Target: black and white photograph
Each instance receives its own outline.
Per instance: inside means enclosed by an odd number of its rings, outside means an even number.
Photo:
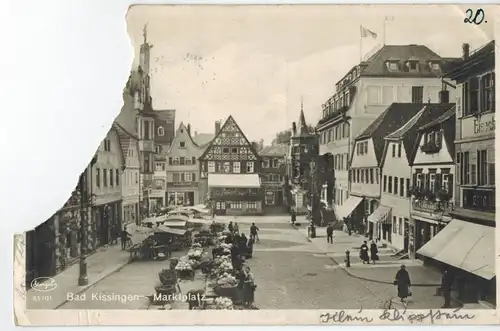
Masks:
[[[255,311],[255,323],[281,324],[258,312],[263,310],[298,311],[292,324],[301,324],[300,311],[327,311],[304,317],[303,324],[369,322],[361,313],[372,309],[382,321],[381,312],[400,312],[404,323],[410,323],[409,311],[423,311],[421,324],[434,323],[473,323],[484,324],[496,314],[495,175],[495,64],[494,16],[489,7],[444,5],[309,5],[261,6],[139,5],[130,7],[125,20],[136,55],[123,89],[123,107],[69,194],[66,202],[48,219],[24,233],[26,310],[55,310],[62,315],[73,310],[117,310],[113,314],[127,319],[136,311],[164,311],[164,323],[177,323],[169,310],[223,310],[235,325],[248,323],[231,316],[232,310]]]

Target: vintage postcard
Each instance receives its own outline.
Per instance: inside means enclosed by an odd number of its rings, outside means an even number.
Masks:
[[[417,5],[198,6],[143,5],[130,7],[126,19],[136,56],[123,90],[123,108],[96,150],[66,203],[47,220],[15,237],[14,282],[16,323],[22,325],[341,324],[499,324],[497,308],[495,221],[495,52],[495,28],[498,12],[495,6]]]

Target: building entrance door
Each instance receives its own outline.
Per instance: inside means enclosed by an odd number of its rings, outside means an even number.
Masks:
[[[194,192],[190,191],[192,192],[186,192],[185,195],[186,195],[185,200],[185,204],[188,206],[194,206]]]

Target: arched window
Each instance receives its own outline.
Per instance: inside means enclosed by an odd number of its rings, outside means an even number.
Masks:
[[[158,130],[158,136],[164,136],[164,130],[163,126],[159,126],[157,132]]]

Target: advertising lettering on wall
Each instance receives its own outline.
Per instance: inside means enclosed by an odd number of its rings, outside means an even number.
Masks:
[[[483,120],[481,119],[475,119],[474,122],[474,134],[489,133],[487,132],[495,131],[495,119],[493,115],[490,119]]]
[[[259,189],[255,188],[212,188],[212,194],[213,198],[221,200],[229,200],[233,199],[238,200],[242,200],[257,201],[261,199],[260,193]]]

